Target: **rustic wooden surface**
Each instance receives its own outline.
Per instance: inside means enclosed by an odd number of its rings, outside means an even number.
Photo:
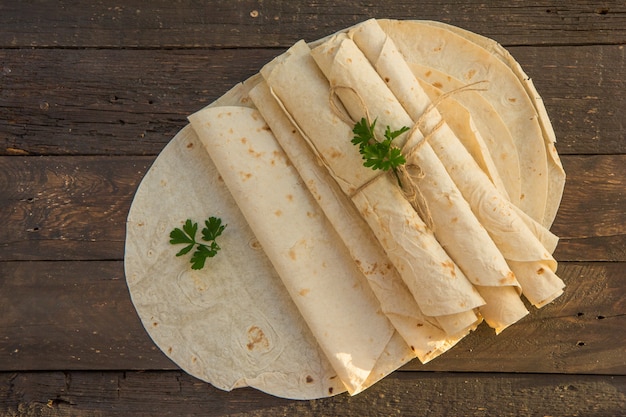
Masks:
[[[626,5],[620,1],[424,1],[334,2],[249,0],[85,2],[40,0],[36,2],[0,1],[0,357],[0,415],[40,416],[265,415],[332,415],[611,416],[624,414],[626,403],[626,145],[624,138],[626,105]],[[533,79],[552,119],[568,178],[563,201],[553,229],[562,239],[556,253],[567,291],[558,301],[528,317],[496,338],[484,328],[467,337],[453,350],[425,367],[413,362],[357,397],[340,396],[316,401],[286,401],[246,388],[226,394],[183,373],[155,347],[139,322],[128,295],[123,272],[124,224],[136,187],[158,153],[185,123],[185,116],[217,98],[300,38],[313,40],[369,17],[440,20],[483,34],[504,44]]]

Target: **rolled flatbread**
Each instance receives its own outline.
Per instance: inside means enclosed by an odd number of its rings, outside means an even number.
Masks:
[[[423,313],[436,318],[450,336],[473,329],[478,323],[478,318],[473,314],[473,309],[485,303],[459,268],[449,257],[394,183],[390,177],[381,175],[363,166],[360,156],[350,141],[353,135],[352,128],[339,118],[328,105],[329,84],[311,57],[310,48],[303,42],[298,42],[283,55],[264,67],[261,72],[277,99],[303,135],[314,143],[313,148],[346,195],[350,196],[413,295]]]
[[[380,310],[380,306],[361,272],[356,267],[345,247],[313,197],[303,185],[299,176],[275,139],[269,128],[257,110],[240,107],[223,106],[205,109],[190,116],[189,120],[216,166],[227,186],[258,239],[321,348],[350,393],[355,394],[366,388],[365,384],[394,333],[394,328]]]
[[[543,305],[545,300],[552,299],[561,294],[564,283],[553,273],[556,269],[556,262],[547,249],[526,225],[511,202],[499,192],[442,118],[437,108],[423,90],[391,38],[389,38],[376,21],[371,20],[355,27],[349,34],[359,46],[380,76],[378,84],[384,79],[397,101],[425,135],[429,136],[428,141],[465,198],[482,226],[486,229],[504,257],[516,264],[509,263],[529,300],[537,306]],[[369,103],[373,108],[378,103],[384,103],[379,110],[387,120],[395,120],[400,111],[387,107],[393,101],[380,99],[375,103]],[[538,300],[534,291],[538,288],[550,288],[550,294],[541,294],[542,301]],[[354,51],[351,40],[345,39],[340,43],[347,50]],[[357,65],[355,56],[352,63],[362,69],[364,65],[361,60]],[[520,268],[520,262],[529,264],[526,268]],[[552,273],[537,274],[536,271],[548,271]]]
[[[424,196],[434,224],[434,234],[450,256],[475,286],[487,303],[479,308],[485,321],[498,332],[525,316],[528,312],[519,296],[519,285],[505,259],[485,229],[480,223],[430,144],[426,142],[417,145],[419,149],[413,154],[414,161],[407,162],[419,166],[424,176],[414,179]],[[336,92],[353,118],[357,119],[363,115],[364,107],[373,115],[377,115],[381,129],[392,125],[394,130],[400,126],[413,126],[414,122],[409,116],[356,45],[343,33],[313,49],[312,55],[333,86],[349,87]],[[412,129],[413,135],[408,140],[424,141],[418,129]],[[397,75],[384,75],[387,84],[394,81],[389,78]],[[483,291],[483,287],[491,288]],[[399,146],[406,145],[400,142]]]
[[[319,164],[303,138],[287,117],[274,99],[269,88],[264,81],[250,91],[250,97],[270,127],[278,142],[300,175],[303,181],[348,249],[357,267],[363,272],[380,303],[382,310],[421,362],[425,363],[445,352],[460,340],[461,335],[454,337],[447,336],[435,318],[425,316],[422,312],[394,267],[378,243],[370,228],[324,167]]]

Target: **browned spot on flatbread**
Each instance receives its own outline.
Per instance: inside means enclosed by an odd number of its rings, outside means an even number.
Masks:
[[[269,349],[269,341],[262,330],[262,329],[256,326],[253,326],[248,329],[248,341],[247,345],[248,350],[252,350],[261,348],[264,349]]]
[[[291,194],[287,194],[286,197],[289,202],[292,202],[294,200],[294,196]]]
[[[283,212],[281,210],[277,210],[273,213],[278,217],[282,216]]]
[[[297,257],[296,253],[294,249],[290,249],[288,253],[290,258],[295,261]]]
[[[474,77],[477,71],[474,69],[472,69],[466,73],[465,76],[468,80]]]
[[[186,147],[189,148],[193,148],[194,144],[190,142],[191,143],[188,143]]]
[[[426,77],[430,77],[430,76],[432,73],[432,71],[428,70],[425,74]]]
[[[431,84],[436,88],[441,89],[443,86],[444,85],[440,82],[435,82]]]
[[[458,222],[459,218],[458,220],[458,217],[455,217],[451,219],[451,223],[453,223],[453,224]]]
[[[173,350],[173,349],[172,347],[168,347],[167,351],[169,355],[170,354],[171,354]]]
[[[450,274],[452,277],[456,277],[456,270],[455,265],[452,261],[448,260],[449,261],[442,262],[441,265],[444,269],[449,269],[450,273]]]
[[[314,382],[313,376],[312,378],[310,375],[307,375],[305,380],[306,380],[307,383],[311,383]]]
[[[389,83],[390,82],[390,78],[389,77],[385,77],[385,82]]]
[[[508,98],[508,101],[512,103],[514,103],[518,100],[515,98]]]
[[[542,275],[545,271],[546,270],[542,267],[540,268],[536,271],[538,275]]]
[[[301,290],[300,289],[299,294],[301,296],[306,296],[310,291],[310,289],[306,288],[305,288]]]
[[[252,173],[246,172],[240,172],[240,175],[242,179],[242,181],[246,181],[250,179],[252,177]]]
[[[242,137],[240,140],[241,143],[243,144],[247,144],[248,141],[246,137]]]
[[[412,351],[415,351],[415,347],[411,345],[410,348]]]
[[[330,395],[331,394],[332,394],[334,390],[334,389],[333,387],[329,387],[328,391]]]
[[[343,155],[343,153],[338,150],[334,148],[330,150],[329,157],[333,159],[342,157]]]
[[[509,271],[506,276],[501,279],[500,280],[499,282],[504,285],[509,284],[514,282],[515,278],[515,276],[513,272],[511,271]]]

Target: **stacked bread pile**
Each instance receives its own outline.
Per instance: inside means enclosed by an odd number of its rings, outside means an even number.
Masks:
[[[310,44],[301,41],[211,105],[189,117],[190,122],[162,152],[140,186],[129,215],[125,265],[131,296],[145,327],[162,350],[186,371],[223,389],[250,385],[275,395],[292,398],[317,398],[347,391],[354,395],[414,358],[424,363],[446,352],[482,322],[498,333],[559,296],[564,288],[552,256],[558,239],[548,230],[559,206],[565,176],[554,146],[554,136],[542,102],[516,61],[494,41],[436,22],[371,20]],[[224,249],[201,271],[191,270],[167,243],[167,231],[190,217],[199,219],[219,215],[228,226],[221,245]],[[352,143],[354,126],[364,119],[381,139],[387,130],[407,129],[393,141],[407,161],[397,172],[366,168],[358,147]]]

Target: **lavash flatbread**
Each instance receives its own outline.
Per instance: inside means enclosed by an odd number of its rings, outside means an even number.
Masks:
[[[485,303],[463,274],[449,257],[406,199],[394,184],[394,180],[388,176],[379,176],[376,172],[364,167],[356,149],[350,142],[353,129],[332,112],[328,104],[329,84],[311,57],[309,47],[303,42],[298,42],[283,55],[264,67],[261,72],[264,78],[304,136],[313,141],[318,157],[325,158],[327,168],[345,193],[351,197],[357,208],[369,225],[425,314],[437,318],[448,334],[453,335],[475,327],[477,318],[472,317],[473,309]]]
[[[143,324],[157,345],[185,371],[222,389],[251,386],[280,397],[306,399],[333,395],[348,390],[334,368],[348,365],[329,360],[329,347],[323,349],[293,298],[259,243],[197,137],[190,127],[186,127],[165,148],[140,185],[128,218],[125,269],[132,298]],[[495,183],[498,174],[507,193],[514,193],[518,174],[520,190],[539,190],[539,194],[520,192],[518,215],[549,253],[556,247],[556,238],[538,223],[549,226],[560,201],[565,178],[554,145],[554,135],[541,100],[517,63],[498,45],[477,35],[434,22],[378,21],[390,37],[397,41],[413,72],[417,74],[427,68],[442,76],[461,80],[474,69],[474,63],[458,64],[455,75],[444,61],[452,59],[449,52],[464,49],[489,63],[491,77],[500,77],[506,90],[508,84],[521,83],[514,91],[522,96],[523,114],[533,114],[531,132],[542,132],[532,136],[533,146],[522,148],[519,140],[500,148],[486,141],[490,156],[478,144],[473,157],[492,156],[493,167],[486,158],[481,168]],[[392,299],[381,302],[381,310],[398,329],[377,343],[378,360],[371,360],[355,380],[344,376],[351,392],[356,394],[416,356],[425,361],[446,350],[476,324],[476,315],[464,324],[465,331],[454,338],[438,336],[439,342],[411,350],[409,333],[399,331],[401,326],[421,319],[406,302],[391,309]],[[202,271],[191,271],[186,259],[172,256],[177,250],[167,243],[168,232],[189,217],[201,220],[210,215],[222,217],[228,227],[220,243],[224,250]],[[208,107],[235,106],[234,126],[254,124],[254,110],[242,110],[240,106],[254,107],[248,92],[261,84],[261,75],[257,74],[224,95]],[[479,120],[475,108],[493,110],[508,130],[511,121],[520,120],[509,135],[524,129],[525,122],[511,113],[501,116],[508,104],[498,102],[493,95],[477,93],[472,100],[458,99],[474,120]],[[534,294],[525,294],[536,306],[542,306],[563,292],[561,287],[536,285]],[[535,273],[540,283],[550,283],[538,275],[553,274],[552,268],[537,268],[524,261],[508,261],[515,273]],[[377,296],[393,294],[398,285],[376,288],[384,280],[366,280]],[[498,148],[519,159],[522,164],[503,164],[496,160]],[[434,54],[427,53],[432,44],[421,42],[426,38],[436,40],[438,35],[446,47]],[[543,170],[543,161],[547,165],[546,186],[533,175],[526,175],[529,168]],[[474,124],[477,135],[487,139],[490,131],[484,122]],[[380,219],[398,210],[393,205],[383,209],[377,205]],[[365,199],[360,202],[362,211],[372,211],[374,207]],[[377,192],[396,190],[389,182],[383,186]],[[461,129],[473,131],[471,118]],[[539,140],[543,142],[544,152],[536,152]],[[347,249],[347,257],[354,259],[356,251]],[[317,47],[331,37],[311,43]],[[210,112],[216,119],[223,109]],[[226,133],[230,130],[225,124],[219,131]],[[388,198],[392,202],[399,197],[392,193]],[[440,306],[430,306],[430,311],[441,310]],[[301,133],[301,126],[297,126],[295,137]],[[433,81],[424,76],[421,83]],[[440,90],[456,88],[442,85]],[[435,319],[431,324],[441,324]]]
[[[241,386],[251,386],[278,396],[292,398],[317,398],[339,393],[345,390],[328,361],[321,352],[281,281],[228,191],[194,131],[189,125],[179,133],[161,153],[139,186],[128,217],[125,262],[125,273],[132,300],[147,331],[163,352],[185,371],[225,391]],[[204,270],[196,271],[190,270],[188,259],[174,257],[175,250],[168,242],[169,231],[189,218],[204,219],[211,215],[220,216],[228,226],[220,241],[224,249]],[[197,193],[197,189],[205,189],[207,193]]]

